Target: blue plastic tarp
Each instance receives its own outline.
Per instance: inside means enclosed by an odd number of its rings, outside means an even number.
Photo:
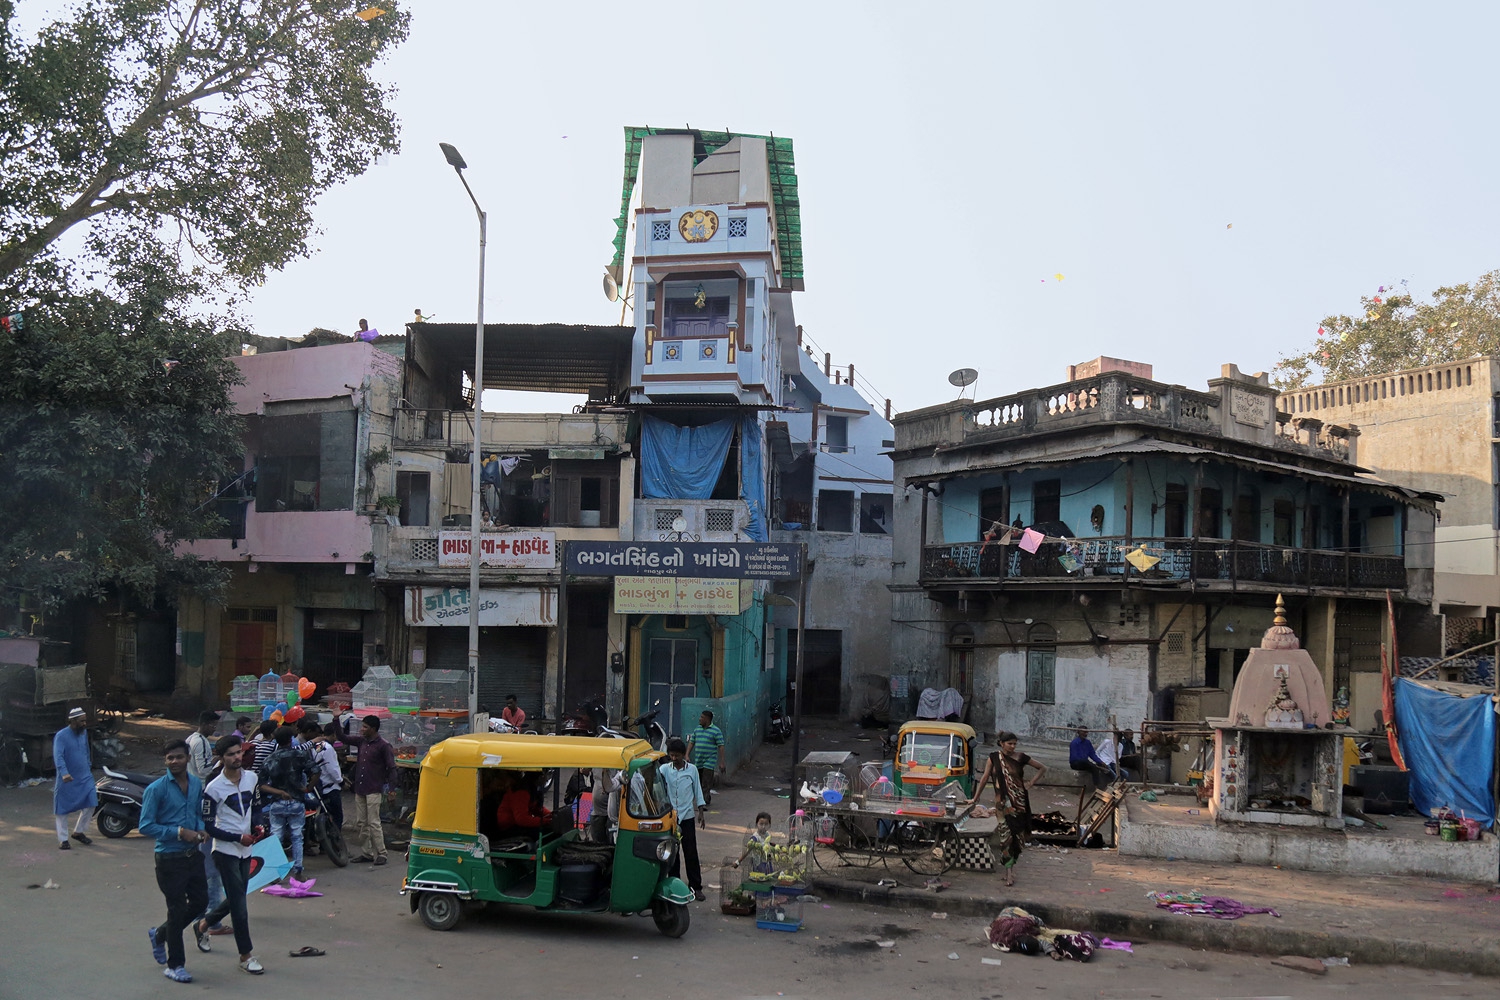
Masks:
[[[766,479],[764,464],[763,440],[760,422],[754,413],[746,413],[741,420],[741,497],[747,504],[749,511],[748,533],[753,541],[768,542],[767,520],[765,508]]]
[[[1496,719],[1492,698],[1486,694],[1462,699],[1400,677],[1395,680],[1396,721],[1401,752],[1410,770],[1410,796],[1419,813],[1429,816],[1434,808],[1447,807],[1488,826],[1494,823],[1495,809],[1490,789],[1495,755]]]
[[[643,416],[641,427],[641,468],[643,498],[709,499],[726,461],[736,422],[730,418],[695,427],[681,427],[652,416]]]

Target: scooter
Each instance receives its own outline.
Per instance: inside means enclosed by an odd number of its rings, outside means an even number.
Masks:
[[[105,765],[104,776],[96,780],[97,803],[95,810],[95,819],[99,832],[108,838],[122,838],[138,826],[145,788],[160,776],[114,769]]]
[[[791,718],[784,713],[781,701],[770,706],[766,738],[779,744],[783,742],[792,735],[793,729]]]
[[[655,721],[660,712],[660,700],[653,704],[652,710],[634,719],[627,718],[620,730],[601,724],[598,735],[602,737],[628,739],[645,739],[658,751],[665,751],[667,735],[663,727]]]

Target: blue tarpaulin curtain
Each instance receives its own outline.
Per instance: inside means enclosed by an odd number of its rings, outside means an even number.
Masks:
[[[755,414],[748,413],[741,416],[741,499],[747,503],[749,511],[748,532],[752,540],[759,542],[768,541],[765,501],[766,482],[763,455],[763,444],[759,420]]]
[[[1446,806],[1488,826],[1494,823],[1495,811],[1490,789],[1495,753],[1496,719],[1492,698],[1486,694],[1462,699],[1403,678],[1397,678],[1395,692],[1400,748],[1410,770],[1410,796],[1420,814],[1430,815],[1432,809]]]
[[[641,419],[641,466],[643,498],[709,499],[725,463],[735,427],[735,420],[730,418],[695,427],[681,427],[648,415]]]

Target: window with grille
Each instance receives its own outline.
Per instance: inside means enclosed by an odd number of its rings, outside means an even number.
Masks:
[[[737,238],[746,237],[748,233],[748,226],[747,219],[743,218],[730,218],[728,221],[728,236],[731,238]]]
[[[712,532],[731,532],[735,530],[735,513],[734,509],[710,508],[705,510],[705,530]]]
[[[1166,640],[1166,650],[1168,654],[1175,655],[1182,655],[1187,653],[1187,642],[1186,633],[1181,631],[1173,631],[1167,633]]]
[[[436,562],[438,555],[438,546],[436,538],[420,539],[411,539],[411,557],[413,561],[422,562]]]
[[[666,241],[670,239],[671,233],[671,223],[667,221],[652,222],[652,241]]]
[[[657,508],[654,511],[654,522],[655,530],[662,531],[668,531],[675,530],[673,526],[675,520],[683,516],[683,509]]]

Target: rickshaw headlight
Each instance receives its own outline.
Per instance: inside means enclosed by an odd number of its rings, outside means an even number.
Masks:
[[[659,861],[665,863],[670,861],[675,851],[675,845],[671,838],[663,838],[657,842],[656,851],[656,855]]]

